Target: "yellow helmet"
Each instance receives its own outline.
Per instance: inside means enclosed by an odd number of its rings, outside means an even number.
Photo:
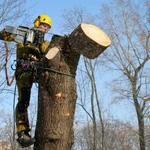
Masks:
[[[51,18],[47,15],[46,14],[42,14],[36,18],[34,22],[34,27],[37,28],[39,27],[40,23],[45,23],[49,25],[51,27],[52,26],[52,22]]]

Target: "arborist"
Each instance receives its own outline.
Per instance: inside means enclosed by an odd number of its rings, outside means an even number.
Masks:
[[[30,63],[39,61],[42,57],[44,53],[49,45],[49,41],[45,40],[42,41],[40,38],[43,38],[42,34],[36,34],[40,37],[36,38],[36,36],[34,41],[36,42],[29,44],[31,43],[26,42],[22,43],[16,42],[19,40],[16,40],[16,36],[12,36],[14,31],[10,32],[9,32],[4,28],[0,33],[0,39],[6,41],[12,41],[17,43],[16,46],[17,47],[16,54],[17,61],[16,70],[16,77],[15,75],[18,92],[18,102],[16,106],[16,121],[17,133],[18,137],[17,140],[19,144],[23,147],[27,147],[31,145],[35,142],[35,139],[31,137],[32,136],[28,133],[31,131],[29,124],[28,115],[28,109],[30,101],[31,89],[34,82],[33,77],[33,72],[34,72],[30,67]],[[34,28],[40,29],[42,30],[44,34],[48,32],[52,25],[52,21],[50,17],[46,14],[42,14],[36,18],[34,22]]]

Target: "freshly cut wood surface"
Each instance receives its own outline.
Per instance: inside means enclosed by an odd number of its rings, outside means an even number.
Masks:
[[[85,34],[94,41],[103,46],[107,46],[105,47],[109,46],[111,42],[108,36],[99,28],[93,25],[90,25],[89,23],[89,25],[82,23],[81,26],[82,29]]]
[[[56,47],[52,47],[54,48],[51,48],[45,56],[46,58],[50,60],[54,58],[57,54],[59,51],[60,50]]]
[[[109,46],[110,46],[111,42],[111,41],[107,35],[106,35],[104,31],[103,31],[99,28],[93,25],[89,24],[82,23],[70,34],[69,38],[69,42],[72,48],[79,53],[84,55],[86,57],[93,59],[97,57]]]
[[[45,57],[48,61],[50,67],[53,68],[58,69],[60,64],[60,52],[59,48],[55,46],[55,47],[50,48],[46,55],[45,56]]]

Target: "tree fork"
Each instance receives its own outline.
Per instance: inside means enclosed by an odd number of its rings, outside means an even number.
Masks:
[[[47,50],[47,52],[42,62],[40,67],[47,68],[51,68],[46,71],[41,70],[39,74],[40,76],[39,82],[38,101],[38,112],[36,129],[35,134],[36,142],[34,146],[34,150],[71,150],[74,140],[74,133],[73,128],[75,108],[77,97],[75,78],[75,75],[80,56],[82,54],[88,58],[93,59],[99,56],[111,43],[109,38],[102,30],[95,26],[88,24],[81,24],[68,36],[61,37],[57,35],[53,35],[51,43]]]

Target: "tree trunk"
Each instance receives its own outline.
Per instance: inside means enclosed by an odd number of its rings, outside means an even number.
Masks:
[[[93,40],[99,41],[96,39],[103,36],[101,36],[92,39],[89,37],[94,37],[95,32],[86,33],[86,35],[83,34],[85,33],[84,29],[89,29],[88,25],[84,24],[80,30],[78,30],[79,27],[73,31],[69,37],[67,36],[62,37],[54,35],[51,42],[50,46],[40,67],[41,68],[40,73],[39,87],[38,96],[38,112],[36,129],[35,134],[36,142],[34,146],[34,150],[71,150],[74,140],[73,124],[74,120],[75,107],[77,98],[75,78],[75,75],[80,56],[80,54],[85,54],[83,55],[89,58],[94,58],[98,56],[107,46],[97,45],[99,44]],[[84,42],[84,50],[82,45]],[[93,30],[94,32],[96,27],[94,27]],[[90,27],[91,31],[93,29]]]
[[[46,56],[45,60],[43,62],[43,67],[52,69],[50,72],[49,70],[42,72],[39,83],[39,88],[38,113],[36,131],[35,133],[36,141],[34,148],[36,150],[71,150],[72,145],[74,140],[74,134],[73,129],[74,115],[77,96],[76,91],[75,77],[75,73],[80,55],[74,51],[70,51],[67,47],[66,38],[59,37],[55,35],[52,40],[50,49]],[[55,70],[58,71],[60,72],[55,72]]]

